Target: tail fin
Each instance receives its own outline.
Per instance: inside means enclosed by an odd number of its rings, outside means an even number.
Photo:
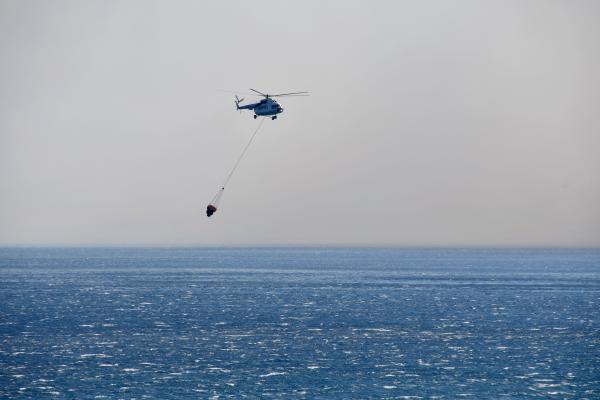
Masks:
[[[235,101],[236,107],[239,111],[240,107],[239,109],[239,103],[241,103],[244,99],[245,98],[240,99],[237,95],[235,96],[236,100]]]

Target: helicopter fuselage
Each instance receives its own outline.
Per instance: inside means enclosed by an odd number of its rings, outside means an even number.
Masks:
[[[274,116],[278,114],[283,112],[283,109],[276,101],[268,97],[263,99],[256,103],[249,104],[241,106],[238,103],[237,108],[239,110],[243,109],[254,110],[255,116]]]

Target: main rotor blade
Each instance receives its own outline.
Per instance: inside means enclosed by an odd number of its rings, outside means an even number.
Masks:
[[[261,92],[257,90],[251,88],[249,89],[255,92],[260,94],[261,95],[267,97],[265,96],[269,96],[268,95]]]
[[[269,95],[269,97],[278,97],[282,96],[297,95],[305,95],[303,96],[309,95],[308,93],[310,92],[294,92],[279,94]]]
[[[288,95],[269,95],[269,97],[308,97],[311,95],[307,94],[292,94]]]
[[[234,91],[222,89],[216,89],[219,91],[223,92],[236,94],[243,95],[254,96],[258,96],[258,95],[254,93],[242,92],[238,91]]]

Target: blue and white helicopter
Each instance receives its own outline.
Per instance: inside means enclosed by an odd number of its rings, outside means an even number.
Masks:
[[[254,120],[259,116],[270,116],[272,120],[277,119],[277,114],[282,113],[284,110],[273,97],[291,96],[307,96],[309,92],[296,92],[277,94],[272,95],[263,93],[257,90],[250,88],[253,92],[265,97],[259,101],[260,102],[239,106],[244,99],[240,99],[236,94],[236,100],[235,102],[237,110],[241,110],[246,109],[254,111]]]

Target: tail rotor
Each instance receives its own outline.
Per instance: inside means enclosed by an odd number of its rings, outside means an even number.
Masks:
[[[235,97],[236,101],[235,99],[236,109],[239,110],[240,110],[239,103],[243,102],[244,98],[241,98],[241,99],[236,95]],[[240,112],[241,114],[241,111]]]

